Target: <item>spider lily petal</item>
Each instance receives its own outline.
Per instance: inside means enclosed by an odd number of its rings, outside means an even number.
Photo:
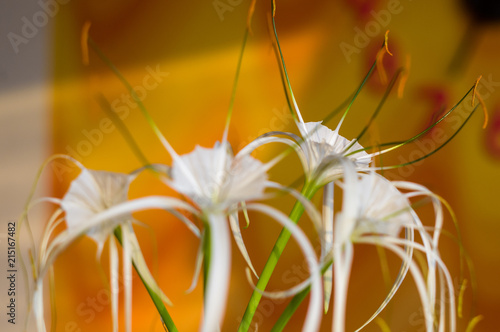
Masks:
[[[322,255],[323,257],[332,249],[333,245],[333,231],[334,209],[334,185],[332,181],[325,186],[323,195],[323,215],[322,224],[324,231],[324,244],[322,247]],[[331,264],[323,275],[324,299],[324,310],[326,314],[328,312],[329,304],[333,287],[332,278],[333,280],[333,264]]]
[[[197,284],[201,270],[203,262],[203,241],[201,241],[199,246],[195,262],[195,269],[190,287],[189,288],[186,292],[187,293],[191,293],[195,288]]]
[[[37,328],[39,332],[46,332],[46,329],[44,317],[44,312],[43,289],[43,279],[37,279],[35,283],[35,288],[32,299],[33,307]]]
[[[229,285],[231,265],[231,251],[230,234],[225,216],[220,214],[212,214],[207,217],[210,229],[211,245],[210,252],[209,273],[207,279],[207,286],[205,296],[205,310],[202,325],[200,331],[208,332],[219,331],[224,315]]]
[[[237,212],[229,214],[229,219],[233,237],[240,252],[247,263],[247,264],[255,276],[258,278],[258,275],[252,263],[244,242],[239,224],[239,220]]]
[[[441,287],[440,298],[441,303],[440,310],[440,319],[439,326],[444,330],[445,308],[444,302],[449,304],[449,325],[451,330],[455,330],[456,321],[454,291],[453,284],[450,282],[449,273],[446,267],[440,258],[437,250],[443,224],[443,212],[442,203],[444,203],[453,215],[448,203],[439,196],[433,193],[425,187],[414,183],[401,181],[394,181],[394,185],[401,189],[410,190],[406,195],[408,197],[422,196],[431,198],[435,213],[435,221],[433,234],[428,236],[432,243],[430,251],[428,243],[424,242],[426,250],[432,254],[433,259],[429,260],[428,282],[433,286],[435,292],[435,265],[438,263],[440,283],[447,285],[450,294],[447,299],[444,292],[444,287]],[[417,225],[422,228],[425,226],[416,217]],[[431,298],[431,307],[434,308],[435,303],[435,299]],[[444,275],[445,280],[442,279]]]
[[[119,293],[118,276],[118,257],[117,248],[114,236],[110,235],[109,238],[110,242],[109,244],[110,254],[109,252],[110,258],[110,264],[111,296],[111,307],[113,326],[113,331],[116,332],[118,331],[118,297]]]

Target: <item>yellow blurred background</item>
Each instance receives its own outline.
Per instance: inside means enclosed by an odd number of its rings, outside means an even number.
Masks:
[[[292,1],[277,2],[276,23],[292,86],[305,121],[320,121],[348,97],[360,83],[373,61],[386,30],[390,30],[388,47],[394,55],[383,62],[391,75],[411,58],[410,72],[402,99],[392,93],[363,145],[409,138],[427,126],[444,108],[449,109],[472,87],[478,76],[483,76],[478,92],[483,96],[490,118],[488,127],[482,130],[483,118],[479,110],[450,144],[424,161],[385,173],[389,178],[420,183],[447,199],[456,213],[466,249],[474,266],[478,289],[471,288],[470,275],[465,295],[464,316],[459,320],[460,332],[475,315],[485,316],[474,331],[497,331],[497,311],[500,306],[500,240],[500,220],[498,211],[500,180],[500,71],[499,65],[500,25],[464,5],[465,1],[387,0]],[[91,22],[90,35],[135,89],[164,134],[179,154],[190,152],[197,145],[209,147],[221,139],[250,1],[224,0],[186,2],[172,1],[73,1],[58,2],[57,13],[53,14],[52,47],[53,85],[50,108],[52,146],[51,153],[66,153],[94,169],[129,172],[141,166],[123,137],[97,103],[96,96],[101,93],[109,100],[150,162],[171,164],[170,158],[150,129],[126,89],[103,62],[90,50],[90,65],[82,64],[81,32],[85,22]],[[269,2],[258,0],[242,65],[229,138],[235,151],[262,133],[273,130],[297,131],[288,111],[268,28]],[[151,228],[135,227],[143,250],[163,289],[176,306],[168,309],[180,331],[197,331],[203,306],[201,281],[193,294],[184,294],[190,284],[199,241],[181,223],[167,214],[155,212],[135,215]],[[96,261],[95,244],[89,239],[83,239],[62,254],[56,264],[57,331],[111,331],[110,307],[106,282],[108,260],[105,249],[99,265]],[[383,298],[386,288],[376,250],[356,245],[348,304],[347,331],[353,331],[369,317]],[[408,279],[393,302],[381,315],[394,332],[424,331],[423,317],[412,281]],[[223,331],[235,331],[252,290],[245,277],[243,259],[233,244],[233,268],[228,305]],[[375,74],[356,101],[341,130],[343,137],[352,138],[359,133],[382,98],[385,88]],[[243,234],[257,271],[262,269],[280,229],[270,221],[251,214],[252,224]],[[154,307],[138,278],[134,278],[133,331],[164,331]],[[269,290],[289,287],[291,278],[304,278],[303,260],[295,244],[290,245],[272,279]],[[283,301],[264,300],[256,316],[260,331],[268,331],[287,304]],[[153,194],[174,194],[146,173],[132,186],[131,197]],[[458,286],[459,282],[459,248],[453,239],[445,236],[442,241],[442,251]],[[270,173],[273,179],[287,183],[294,181],[300,166],[298,158],[290,157]],[[63,195],[73,174],[64,168],[54,170],[51,192],[56,196]],[[381,162],[388,165],[401,163],[419,153],[407,149],[389,154]],[[299,332],[304,316],[305,302],[286,330]],[[256,156],[266,160],[279,146],[258,150]],[[399,262],[389,255],[392,278],[397,272]],[[331,330],[331,312],[323,319],[322,330]],[[286,213],[292,204],[289,200],[275,201]],[[445,228],[456,235],[451,219],[447,215]],[[378,324],[371,324],[365,331],[380,331]],[[326,124],[336,127],[338,117]],[[56,8],[41,8],[47,12]]]

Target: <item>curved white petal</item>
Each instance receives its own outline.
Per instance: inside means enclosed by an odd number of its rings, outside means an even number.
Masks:
[[[291,147],[297,154],[300,160],[306,174],[310,174],[311,172],[306,156],[303,151],[299,144],[292,139],[298,139],[300,140],[299,137],[289,133],[283,132],[271,132],[257,138],[249,144],[244,147],[237,155],[239,156],[252,153],[255,149],[266,144],[273,143],[280,143],[285,144]],[[282,138],[273,136],[266,136],[272,134],[281,135],[285,135],[291,137],[291,139],[286,138]],[[277,160],[273,161],[273,165],[275,164]]]
[[[436,251],[435,249],[430,251],[427,247],[421,244],[413,242],[407,242],[406,240],[397,238],[385,237],[383,243],[398,248],[402,252],[398,245],[402,245],[409,246],[426,254],[426,256],[431,256],[433,262],[435,262],[439,268],[440,274],[442,273],[446,282],[442,284],[448,288],[449,295],[447,299],[442,299],[440,305],[444,307],[447,302],[449,306],[448,306],[450,317],[449,322],[451,331],[456,331],[456,325],[455,300],[453,282],[450,274],[444,262]],[[380,240],[373,237],[364,237],[360,243],[373,243]],[[428,308],[430,314],[434,313],[434,308]],[[428,304],[433,303],[429,295]],[[442,287],[441,292],[443,291],[444,287]],[[442,297],[443,293],[439,296]],[[430,293],[429,289],[427,292]]]
[[[179,209],[185,210],[194,214],[198,214],[198,211],[188,204],[178,199],[159,196],[150,196],[148,197],[131,200],[113,206],[108,209],[97,214],[88,219],[85,224],[79,226],[72,231],[64,230],[53,239],[48,247],[44,259],[41,263],[39,276],[43,276],[47,268],[63,250],[72,243],[79,237],[85,234],[94,227],[110,220],[118,219],[130,216],[131,213],[150,209],[160,209],[164,210]]]
[[[342,245],[335,244],[333,249],[334,257],[333,263],[334,267],[334,275],[335,279],[334,286],[333,319],[332,332],[344,332],[345,328],[345,317],[347,297],[348,288],[351,269],[353,258],[353,246],[351,242],[347,242]]]
[[[423,278],[422,274],[414,261],[408,261],[410,271],[413,277],[416,286],[420,296],[421,301],[423,306],[423,310],[425,318],[425,324],[427,332],[432,332],[433,328],[434,318],[432,314],[433,311],[430,307],[429,302],[428,291]],[[386,241],[382,241],[378,238],[361,238],[357,243],[363,243],[377,245],[381,246],[391,251],[401,258],[402,260],[406,260],[406,253],[398,246],[393,244]],[[407,244],[410,245],[415,245],[413,244]]]
[[[249,283],[251,284],[252,288],[264,296],[273,299],[278,299],[287,298],[295,295],[299,293],[311,285],[311,277],[290,288],[284,290],[276,291],[265,291],[258,289],[253,281],[251,273],[247,267],[246,272],[246,276]]]
[[[248,210],[252,210],[259,211],[269,216],[289,230],[290,234],[295,238],[303,253],[308,263],[311,275],[311,297],[309,303],[308,311],[302,331],[318,331],[322,316],[322,293],[320,267],[316,259],[315,253],[309,241],[301,229],[286,216],[281,212],[269,206],[257,203],[252,203],[247,206]]]
[[[272,131],[264,134],[256,138],[251,142],[245,146],[239,151],[237,155],[243,155],[250,154],[257,148],[269,143],[278,142],[294,147],[295,151],[300,149],[298,142],[301,142],[302,140],[300,137],[292,133],[280,131]],[[285,139],[277,137],[279,135],[288,136],[291,139],[285,138]]]
[[[238,248],[250,269],[257,278],[259,277],[252,263],[244,242],[239,224],[238,212],[229,214],[229,218],[230,224],[233,237]]]
[[[324,186],[323,200],[322,223],[324,231],[324,244],[322,247],[322,257],[325,257],[328,252],[330,252],[333,246],[333,233],[334,211],[334,186],[333,181]],[[331,297],[333,285],[333,263],[326,271],[323,275],[324,299],[324,312],[327,314]]]
[[[195,288],[197,284],[201,270],[203,261],[203,241],[201,241],[199,246],[195,262],[195,269],[192,280],[191,284],[188,290],[186,290],[186,293],[191,293]]]
[[[121,226],[122,234],[123,260],[122,264],[123,266],[123,270],[125,306],[125,327],[127,332],[132,332],[132,261],[138,261],[142,258],[144,260],[140,252],[140,248],[133,248],[139,251],[140,258],[134,257],[131,247],[132,247],[131,242],[137,242],[134,235],[134,239],[130,239],[131,236],[128,230],[127,224]],[[143,264],[136,264],[144,280],[144,270]],[[137,256],[137,253],[134,254]]]
[[[374,313],[361,327],[356,330],[356,332],[360,331],[374,320],[383,310],[387,305],[393,298],[396,293],[404,280],[405,279],[409,269],[409,265],[408,262],[411,261],[413,254],[413,247],[405,244],[406,259],[404,259],[401,266],[396,279],[393,284],[389,292],[386,297],[378,308]],[[405,231],[406,239],[409,243],[414,243],[414,230],[408,227]]]
[[[115,236],[109,235],[109,246],[110,268],[110,273],[111,303],[112,323],[114,332],[118,332],[118,297],[119,293],[118,276],[118,259],[117,248],[114,237]]]
[[[198,227],[189,219],[183,215],[183,214],[173,209],[171,209],[167,211],[175,216],[178,219],[184,223],[188,228],[196,237],[200,238],[200,231]]]
[[[52,234],[56,228],[61,222],[64,219],[58,219],[64,211],[61,209],[57,209],[52,215],[49,219],[43,235],[40,247],[40,251],[39,256],[40,254],[39,262],[42,263],[46,254],[46,250],[48,246],[48,243]]]

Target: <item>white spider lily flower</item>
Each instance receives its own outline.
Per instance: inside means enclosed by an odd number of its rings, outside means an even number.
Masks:
[[[207,148],[196,146],[194,151],[174,159],[172,170],[172,179],[171,186],[179,192],[189,197],[201,209],[205,211],[220,210],[225,210],[229,207],[240,202],[255,199],[262,198],[266,187],[267,173],[269,166],[250,156],[241,154],[235,157],[232,154],[229,144],[225,143],[216,143],[213,148]]]
[[[304,166],[308,178],[312,179],[321,184],[332,180],[342,175],[343,169],[340,163],[336,162],[341,157],[346,157],[353,162],[357,170],[367,170],[372,160],[371,156],[364,151],[362,146],[354,139],[350,141],[339,134],[339,128],[333,130],[321,124],[323,122],[309,122],[305,123],[301,122],[297,124],[303,138],[303,140],[300,145],[305,156],[307,162]]]
[[[71,184],[69,189],[61,201],[61,208],[66,214],[65,218],[68,232],[78,232],[88,219],[100,212],[104,211],[115,205],[126,202],[130,184],[136,175],[104,171],[82,169],[80,174]],[[137,267],[139,272],[144,278],[147,283],[151,285],[155,292],[160,295],[165,302],[172,304],[159,288],[146,265],[132,227],[132,215],[128,214],[116,218],[112,218],[89,229],[86,234],[97,242],[99,256],[106,240],[110,240],[110,258],[111,300],[114,330],[118,330],[118,255],[115,240],[114,230],[119,226],[121,231],[123,250],[123,276],[125,283],[125,323],[127,331],[131,331],[132,321],[132,261]]]
[[[267,133],[257,138],[241,151],[245,153],[250,153],[257,148],[268,143],[280,143],[288,145],[296,152],[300,159],[306,178],[306,182],[314,184],[318,188],[328,183],[336,180],[342,177],[343,171],[342,163],[339,161],[343,158],[349,160],[354,163],[357,171],[365,171],[369,170],[373,155],[365,152],[362,146],[358,143],[356,139],[349,140],[339,134],[339,128],[332,130],[324,125],[320,122],[296,122],[302,137],[300,137],[292,133],[277,131]],[[275,137],[279,135],[287,136],[287,138]]]
[[[373,233],[390,236],[397,237],[405,225],[411,225],[413,220],[412,214],[410,212],[410,203],[406,197],[388,180],[376,173],[372,172],[368,174],[359,173],[358,190],[357,200],[358,208],[356,222],[347,228],[343,228],[345,234],[337,234],[336,240],[344,242],[350,239],[355,239],[364,235]]]
[[[406,193],[400,192],[397,187],[414,190],[417,188],[407,183],[393,183],[373,172],[369,174],[355,174],[355,167],[345,168],[343,188],[344,192],[342,211],[338,213],[335,219],[333,237],[334,293],[334,309],[332,330],[336,332],[344,332],[345,310],[350,272],[354,254],[353,243],[360,243],[378,245],[391,251],[400,257],[403,261],[399,274],[391,290],[382,304],[376,312],[358,331],[374,319],[383,309],[392,298],[409,270],[412,275],[419,293],[424,310],[427,331],[433,331],[436,320],[435,315],[436,282],[435,275],[437,266],[442,284],[440,297],[442,306],[438,325],[440,329],[444,329],[444,301],[449,300],[450,321],[449,326],[451,332],[455,330],[454,300],[452,295],[446,300],[444,292],[446,287],[453,295],[453,286],[448,270],[440,258],[437,246],[442,220],[442,213],[438,201],[434,199],[434,206],[436,210],[436,231],[433,236],[427,232],[412,208],[408,198],[419,195],[434,196],[420,187],[418,192]],[[424,280],[423,274],[412,258],[412,250],[420,250],[426,255],[428,266],[428,272],[427,281]],[[418,231],[422,240],[422,244],[415,242],[413,234],[414,229]],[[400,238],[400,232],[406,229],[406,238]]]
[[[68,231],[76,230],[84,224],[89,218],[97,213],[105,210],[114,205],[124,202],[128,200],[128,191],[130,183],[135,177],[128,174],[82,169],[81,173],[71,184],[61,202],[61,208],[67,214],[65,219]],[[123,223],[124,219],[131,219],[131,216],[120,219],[111,221],[97,226],[89,230],[87,235],[94,239],[98,246],[98,253],[100,253],[105,242],[117,226]]]
[[[205,263],[209,266],[206,284],[205,303],[205,310],[200,331],[210,332],[219,330],[223,319],[228,291],[231,263],[231,244],[229,223],[238,247],[251,269],[256,274],[241,236],[237,218],[238,204],[242,204],[243,208],[247,210],[255,210],[267,214],[287,228],[298,241],[307,258],[311,263],[311,271],[319,279],[319,266],[311,246],[303,235],[293,223],[270,207],[255,203],[246,204],[245,202],[266,198],[265,188],[285,189],[281,186],[268,181],[267,171],[274,163],[265,164],[255,159],[243,151],[234,156],[228,143],[224,141],[210,149],[197,146],[194,151],[184,155],[174,157],[172,172],[172,179],[167,182],[170,186],[193,201],[194,205],[201,210],[201,215],[208,228],[209,239],[205,239],[210,245],[210,261]],[[315,280],[314,288],[316,292],[312,298],[308,317],[303,328],[308,331],[318,330],[321,317],[321,289],[320,280]],[[320,218],[318,214],[314,219],[319,229]],[[308,207],[308,211],[314,214],[312,206],[305,203]]]
[[[102,171],[87,170],[80,163],[76,163],[81,169],[79,176],[72,182],[65,196],[61,199],[50,199],[54,203],[60,205],[59,209],[54,213],[50,220],[43,237],[37,266],[36,287],[33,299],[35,314],[39,331],[45,331],[45,324],[43,320],[43,278],[57,256],[70,244],[81,236],[86,235],[90,236],[98,245],[98,258],[105,242],[109,239],[110,259],[111,299],[114,332],[118,330],[118,256],[114,233],[116,229],[120,230],[121,240],[123,247],[123,270],[125,285],[125,324],[127,332],[132,330],[131,312],[132,304],[131,294],[132,280],[132,262],[147,286],[151,288],[164,302],[170,303],[153,278],[147,266],[132,227],[132,210],[103,218],[102,215],[108,213],[113,207],[127,205],[131,202],[127,198],[129,186],[135,175]],[[55,229],[63,220],[66,221],[66,229],[52,239],[51,238]],[[66,217],[59,218],[64,212]],[[91,222],[97,218],[99,222]]]

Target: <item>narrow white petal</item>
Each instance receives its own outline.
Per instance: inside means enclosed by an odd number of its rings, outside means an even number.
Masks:
[[[322,257],[325,257],[328,252],[330,251],[333,246],[333,233],[334,211],[334,186],[333,181],[324,186],[323,201],[323,215],[322,221],[324,232],[324,244],[322,247]],[[323,275],[324,299],[324,312],[327,313],[328,311],[333,285],[332,281],[333,275],[333,263],[325,272]]]
[[[125,324],[127,332],[132,332],[132,257],[130,245],[131,239],[129,239],[129,233],[126,231],[122,231],[128,226],[126,225],[121,227],[123,236],[122,238],[123,254],[123,271],[124,285],[125,293],[124,291],[125,301]]]
[[[224,317],[229,285],[231,262],[231,257],[230,234],[226,218],[222,215],[208,215],[208,222],[210,229],[210,241],[211,247],[209,269],[207,280],[207,288],[205,294],[204,312],[203,319],[200,331],[205,332],[213,332],[219,330]]]
[[[353,163],[345,159],[340,159],[344,170],[344,177],[342,211],[336,221],[334,233],[334,241],[339,245],[349,241],[356,225],[356,221],[359,216],[361,202],[358,198],[361,196],[361,190],[356,171]]]
[[[43,203],[51,203],[56,205],[60,205],[61,203],[61,199],[52,197],[44,197],[33,200],[29,205],[28,208],[29,211],[37,205]]]
[[[287,298],[295,295],[299,293],[311,285],[311,277],[290,288],[284,290],[278,291],[265,291],[258,289],[253,281],[251,272],[247,267],[246,272],[246,276],[248,281],[254,290],[255,290],[264,296],[273,299],[278,299]]]
[[[444,332],[446,326],[445,322],[446,316],[445,318],[446,311],[445,300],[446,302],[445,295],[445,288],[441,286],[440,291],[440,302],[439,311],[440,309],[439,318],[439,322],[438,324],[439,332]],[[444,279],[442,271],[439,271],[440,284],[443,285],[445,283],[443,279]],[[451,309],[454,310],[454,308]]]
[[[429,251],[426,247],[421,244],[413,242],[414,243],[409,243],[402,239],[388,237],[384,237],[383,241],[372,236],[359,239],[358,243],[369,243],[374,244],[376,243],[389,249],[402,258],[404,257],[404,252],[397,245],[406,245],[411,246],[415,249],[423,252],[427,255],[432,257],[440,268],[440,270],[444,275],[446,282],[444,286],[448,287],[449,297],[444,301],[449,303],[450,321],[450,331],[456,331],[456,322],[455,303],[453,282],[450,274],[445,264],[435,251]],[[424,312],[427,310],[426,314],[429,314],[429,317],[432,317],[431,312],[434,312],[427,306],[430,301],[427,295],[427,291],[420,272],[418,283],[422,283],[425,295],[425,298],[421,296],[421,298],[426,300],[426,304],[424,304]],[[420,293],[422,285],[417,284],[417,279],[412,271],[416,285]],[[410,272],[413,266],[418,270],[415,263],[412,260],[410,268]],[[430,318],[430,324],[434,322],[434,318]],[[440,304],[444,306],[444,303]]]
[[[186,293],[191,293],[195,288],[199,279],[199,276],[201,271],[203,260],[203,242],[200,242],[195,262],[195,270],[194,272],[192,281],[190,286]]]
[[[258,275],[252,263],[244,242],[239,224],[238,212],[229,214],[229,219],[232,233],[236,244],[247,264],[255,276],[258,278]]]
[[[38,332],[46,332],[46,329],[44,317],[44,313],[43,292],[43,279],[39,279],[36,281],[35,290],[33,296],[33,309],[35,316]]]
[[[243,155],[252,153],[257,148],[266,144],[273,143],[280,143],[285,144],[289,146],[294,149],[298,156],[303,166],[305,173],[310,174],[309,165],[307,161],[307,158],[299,144],[291,139],[271,136],[262,136],[257,138],[253,141],[244,147],[237,155],[237,157]],[[296,137],[297,139],[301,139],[296,136],[289,133],[283,132],[272,132],[278,135],[284,135],[289,136],[292,138]]]
[[[177,218],[185,224],[188,228],[196,237],[200,238],[200,231],[198,227],[189,219],[186,217],[181,213],[175,210],[172,209],[167,211]]]
[[[118,332],[118,297],[119,293],[118,274],[118,258],[117,247],[113,235],[109,235],[109,242],[110,272],[110,276],[111,298],[111,311],[112,315],[113,331]]]
[[[57,209],[52,215],[49,219],[48,223],[43,234],[41,244],[40,246],[39,261],[41,265],[45,259],[49,241],[52,234],[55,229],[60,223],[60,219],[58,220],[59,216],[63,213],[63,209]]]
[[[400,181],[394,183],[397,187],[409,190],[414,190],[414,192],[406,194],[413,197],[418,196],[424,195],[423,196],[431,197],[435,213],[434,233],[432,237],[432,244],[433,248],[437,248],[439,243],[439,239],[441,234],[441,230],[443,226],[443,210],[441,202],[441,198],[437,195],[433,193],[425,187],[421,185],[409,182]],[[435,262],[431,260],[429,263],[428,282],[430,290],[431,298],[431,304],[434,308],[435,303],[436,283],[436,277]]]
[[[334,288],[335,286],[334,294],[333,315],[332,332],[344,332],[345,328],[345,319],[347,296],[351,269],[353,257],[353,247],[352,242],[348,241],[343,244],[335,244],[333,249],[334,255]]]

